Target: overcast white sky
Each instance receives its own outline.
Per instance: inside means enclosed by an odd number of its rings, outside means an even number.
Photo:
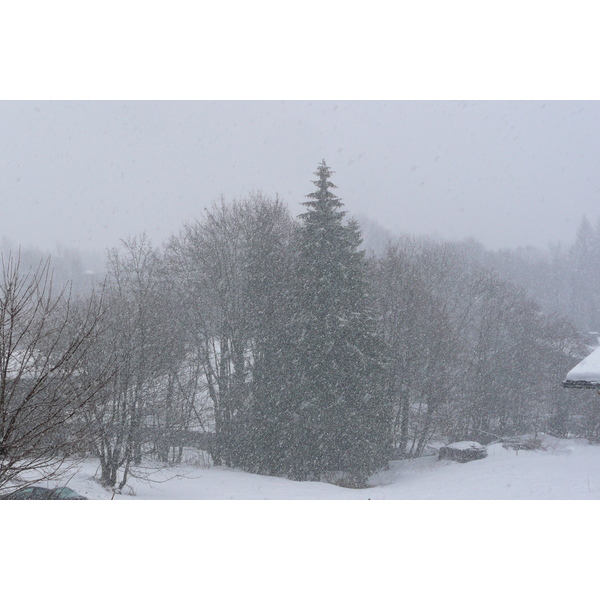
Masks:
[[[158,243],[177,231],[184,220],[194,219],[222,193],[227,199],[238,198],[254,190],[281,196],[295,213],[312,187],[313,171],[323,157],[332,168],[339,193],[351,213],[364,213],[392,231],[434,234],[453,239],[474,236],[491,248],[531,245],[542,247],[553,241],[571,241],[584,213],[593,222],[600,216],[600,103],[595,101],[313,101],[5,101],[0,103],[0,188],[3,210],[0,233],[16,243],[52,248],[56,243],[83,249],[100,249],[117,244],[120,238],[145,231]]]

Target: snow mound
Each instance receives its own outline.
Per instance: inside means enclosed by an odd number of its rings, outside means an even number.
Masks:
[[[473,441],[462,441],[449,444],[444,447],[449,448],[462,450],[473,449],[479,449],[484,450],[484,446],[483,446],[477,442]]]

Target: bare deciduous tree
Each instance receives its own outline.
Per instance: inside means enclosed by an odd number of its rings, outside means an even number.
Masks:
[[[101,301],[92,295],[87,302],[77,302],[71,298],[68,287],[57,291],[53,289],[49,260],[40,263],[38,268],[22,271],[18,258],[2,255],[2,271],[0,275],[0,488],[18,486],[21,475],[27,472],[29,482],[42,480],[60,474],[67,458],[79,447],[88,433],[82,410],[94,401],[107,381],[106,372],[100,371],[94,381],[81,377],[81,366],[93,347],[103,310]]]
[[[249,200],[228,204],[223,200],[205,213],[204,218],[184,226],[180,235],[172,240],[167,249],[167,260],[173,275],[178,280],[182,306],[186,307],[182,315],[188,330],[188,344],[200,359],[208,393],[213,408],[215,440],[211,453],[215,464],[233,464],[231,455],[235,423],[249,396],[249,355],[251,344],[251,322],[248,298],[248,276],[249,246],[259,218],[267,218],[261,212],[261,206],[268,214],[271,202],[259,195]],[[276,214],[271,219],[282,218],[282,206],[276,201],[270,211]]]

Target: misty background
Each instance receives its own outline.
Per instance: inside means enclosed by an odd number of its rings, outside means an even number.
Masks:
[[[531,246],[547,248],[550,243],[572,241],[584,214],[593,222],[599,217],[600,176],[595,163],[600,151],[600,104],[591,101],[22,101],[0,102],[0,185],[3,213],[0,235],[19,245],[32,245],[51,252],[59,245],[97,254],[119,243],[119,239],[145,231],[153,243],[162,243],[221,196],[231,200],[258,191],[283,199],[295,215],[309,188],[315,165],[324,157],[335,172],[335,182],[348,212],[363,214],[395,233],[426,234],[457,241],[472,236],[491,249]]]

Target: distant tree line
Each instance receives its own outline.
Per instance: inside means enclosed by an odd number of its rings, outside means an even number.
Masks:
[[[391,237],[379,253],[364,251],[359,224],[346,216],[331,179],[333,173],[323,160],[316,172],[315,189],[303,204],[305,212],[294,220],[282,201],[259,194],[232,203],[222,199],[158,249],[143,235],[126,241],[108,253],[104,279],[54,290],[46,262],[24,268],[7,251],[0,289],[0,487],[14,483],[25,469],[55,474],[72,455],[93,455],[100,461],[100,479],[106,487],[120,488],[148,458],[161,464],[181,462],[185,446],[202,446],[215,464],[301,480],[328,480],[358,487],[391,459],[421,456],[431,443],[470,439],[486,442],[505,436],[546,431],[557,435],[594,434],[600,420],[591,401],[559,386],[564,375],[587,351],[585,340],[562,311],[541,310],[569,294],[556,283],[589,286],[576,301],[589,304],[590,320],[599,299],[590,275],[563,264],[568,258],[587,270],[589,253],[600,252],[597,233],[580,233],[572,253],[552,252],[557,271],[545,266],[549,279],[536,291],[518,284],[528,261],[487,252],[475,243],[449,243],[409,237]]]

